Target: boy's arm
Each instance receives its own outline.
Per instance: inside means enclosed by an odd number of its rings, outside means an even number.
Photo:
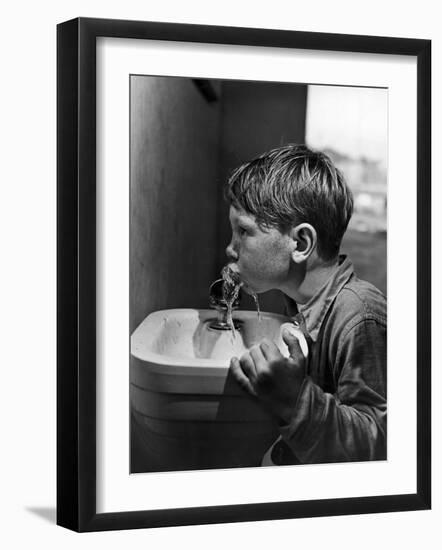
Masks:
[[[304,463],[349,461],[386,459],[386,326],[375,319],[367,318],[355,323],[341,339],[334,367],[334,374],[337,384],[337,390],[335,394],[326,393],[308,377],[304,378],[290,420],[280,427],[281,435],[300,461]]]

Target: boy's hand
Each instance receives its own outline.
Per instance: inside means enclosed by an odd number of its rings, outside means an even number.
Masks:
[[[289,350],[290,357],[286,358],[281,353],[275,343],[268,339],[264,339],[260,344],[255,346],[241,356],[239,360],[235,357],[231,358],[230,369],[233,376],[242,388],[262,401],[265,406],[275,415],[285,423],[290,421],[305,374],[306,361],[297,338],[285,329],[282,336]]]

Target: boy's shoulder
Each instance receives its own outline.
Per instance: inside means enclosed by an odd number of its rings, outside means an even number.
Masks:
[[[359,278],[353,274],[337,295],[334,306],[335,313],[343,315],[350,321],[351,319],[358,320],[374,320],[382,324],[386,325],[387,319],[387,310],[386,299],[382,292],[372,284]]]

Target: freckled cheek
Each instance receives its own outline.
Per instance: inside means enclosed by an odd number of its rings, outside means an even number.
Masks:
[[[246,246],[241,246],[238,250],[238,259],[237,263],[240,271],[244,273],[248,272],[252,272],[256,270],[258,265],[261,261],[260,253]]]
[[[265,275],[272,279],[278,279],[285,275],[289,268],[289,257],[285,248],[280,245],[280,243],[273,243],[272,246],[267,248],[261,259],[262,271]]]
[[[262,280],[273,279],[275,276],[275,272],[279,272],[283,267],[279,253],[270,247],[268,248],[244,251],[243,250],[238,263],[240,268],[246,275],[246,273],[255,280]]]

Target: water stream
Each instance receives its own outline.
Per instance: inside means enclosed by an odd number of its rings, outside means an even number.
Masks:
[[[258,296],[256,293],[252,293],[252,296],[255,302],[256,309],[257,311],[258,321],[261,321],[261,314],[260,307],[259,303]]]
[[[221,273],[223,281],[223,298],[227,306],[227,322],[230,327],[232,331],[233,338],[237,337],[236,336],[236,330],[234,326],[233,317],[233,305],[239,294],[240,289],[243,283],[239,279],[237,274],[227,265],[222,269]]]
[[[227,322],[231,329],[233,338],[236,338],[236,331],[233,320],[233,305],[239,294],[240,289],[243,284],[240,280],[236,272],[232,270],[230,266],[227,265],[222,269],[221,274],[223,281],[223,298],[227,306]],[[256,308],[257,311],[258,321],[261,321],[261,314],[258,296],[256,293],[252,293]]]

